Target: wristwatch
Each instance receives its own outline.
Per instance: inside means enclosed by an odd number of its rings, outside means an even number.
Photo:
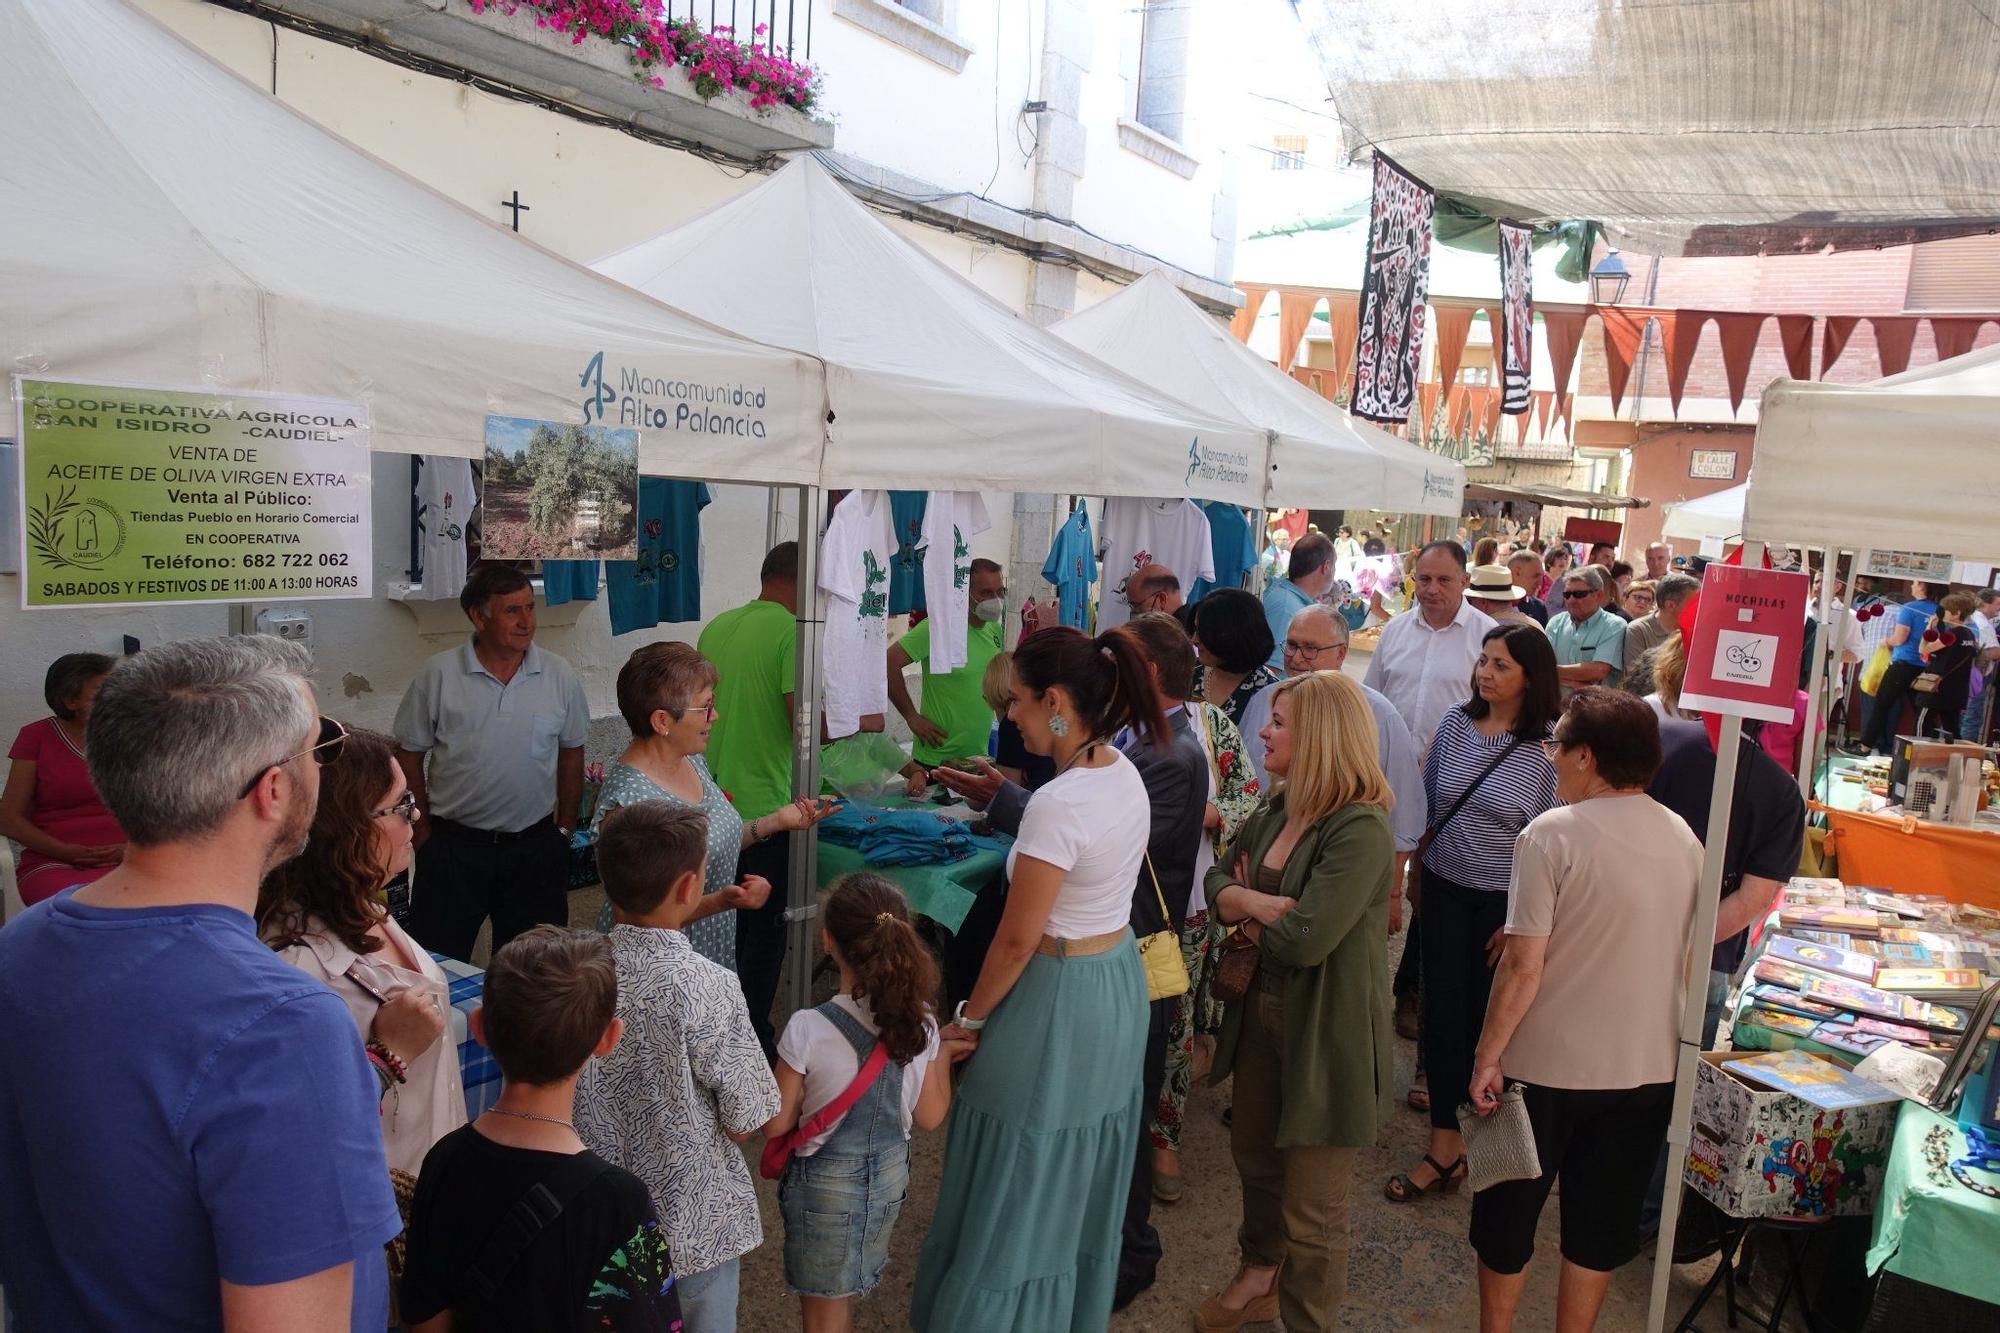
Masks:
[[[969,1001],[961,1000],[955,1009],[952,1021],[954,1025],[962,1028],[967,1031],[976,1032],[984,1028],[988,1020],[984,1018],[976,1019],[968,1017],[965,1013],[966,1006]]]

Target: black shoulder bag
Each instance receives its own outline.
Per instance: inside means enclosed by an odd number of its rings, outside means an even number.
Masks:
[[[526,1191],[491,1230],[464,1280],[464,1305],[472,1312],[487,1315],[502,1295],[504,1280],[513,1273],[516,1263],[538,1236],[557,1220],[578,1195],[610,1170],[610,1163],[588,1151],[574,1155]]]

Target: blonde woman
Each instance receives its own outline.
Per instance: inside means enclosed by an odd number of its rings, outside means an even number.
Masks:
[[[1349,1196],[1358,1149],[1373,1144],[1389,1111],[1394,1066],[1385,946],[1395,849],[1387,815],[1394,799],[1380,767],[1373,714],[1357,683],[1337,672],[1323,671],[1288,679],[1275,692],[1270,723],[1261,734],[1275,791],[1249,819],[1207,881],[1208,899],[1223,922],[1238,925],[1259,947],[1258,975],[1247,998],[1227,1006],[1211,1083],[1234,1076],[1232,1150],[1243,1188],[1242,1258],[1235,1278],[1194,1315],[1197,1329],[1220,1331],[1280,1318],[1292,1333],[1334,1328],[1346,1286]]]

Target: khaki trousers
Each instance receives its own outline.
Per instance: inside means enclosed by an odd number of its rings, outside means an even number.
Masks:
[[[1288,1333],[1314,1333],[1336,1327],[1346,1287],[1349,1249],[1349,1196],[1358,1149],[1312,1146],[1279,1149],[1275,1144],[1284,1077],[1282,993],[1278,985],[1260,979],[1246,1003],[1233,1070],[1232,1154],[1241,1178],[1245,1213],[1238,1239],[1245,1264],[1263,1267],[1284,1264],[1279,1283],[1280,1314]]]

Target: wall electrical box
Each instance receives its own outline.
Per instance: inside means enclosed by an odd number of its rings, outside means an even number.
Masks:
[[[309,649],[313,647],[314,639],[313,621],[310,613],[302,607],[272,607],[259,610],[254,617],[254,628],[257,633],[272,635],[301,645]]]

